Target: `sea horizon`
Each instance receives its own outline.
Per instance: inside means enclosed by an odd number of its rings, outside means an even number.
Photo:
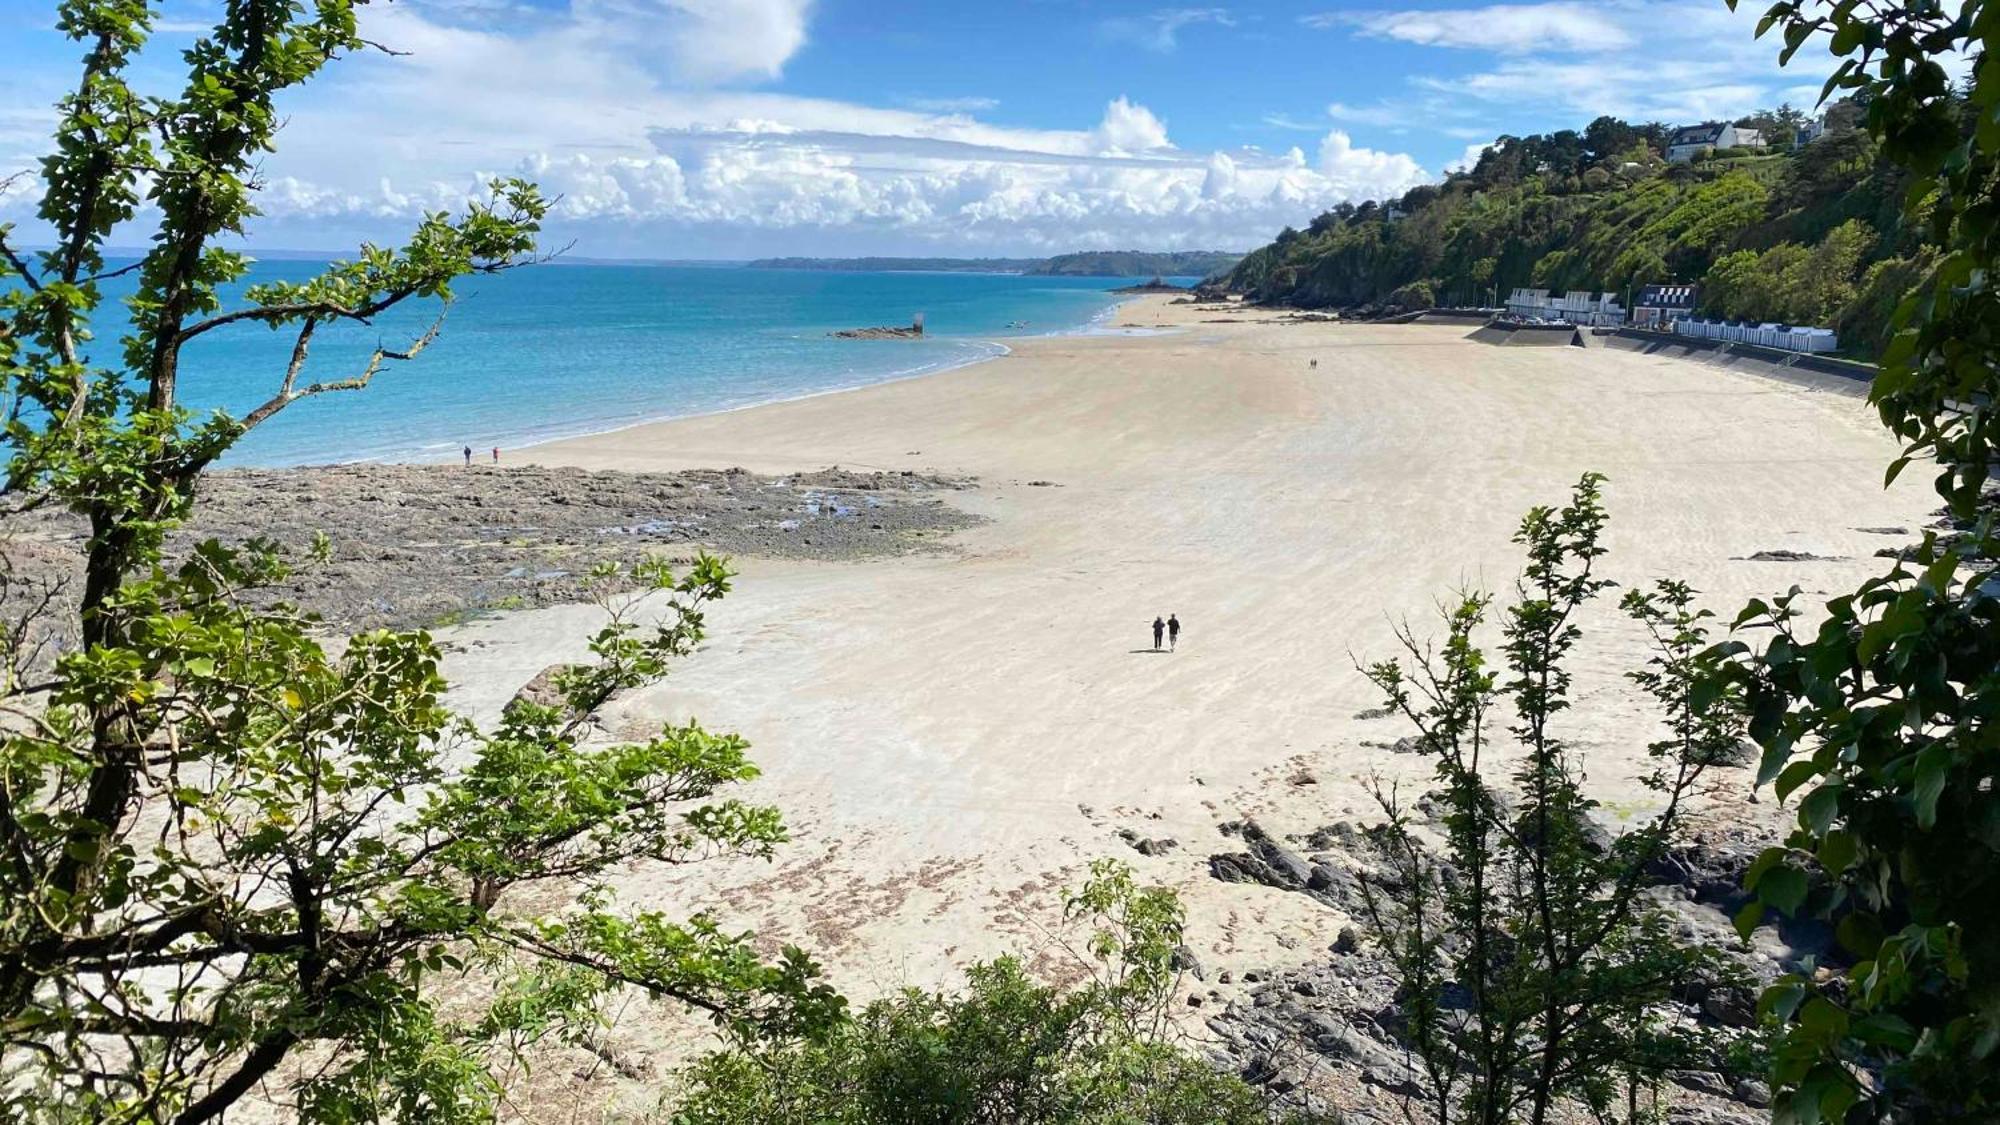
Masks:
[[[454,460],[469,447],[481,461],[537,445],[673,419],[736,410],[943,372],[1007,354],[1007,339],[1091,331],[1121,303],[1114,290],[1132,280],[948,271],[840,271],[571,261],[558,270],[539,266],[461,282],[435,341],[409,363],[386,362],[365,391],[331,393],[301,400],[250,433],[220,463],[223,467],[270,468],[374,462],[428,463]],[[198,415],[221,408],[241,417],[277,389],[292,336],[246,325],[200,337],[183,360],[182,401]],[[300,385],[357,377],[375,348],[402,349],[423,334],[441,310],[414,300],[366,325],[343,323],[321,327]],[[259,259],[243,284],[305,279],[327,260],[273,256]],[[830,335],[843,329],[907,324],[917,312],[926,316],[926,335],[916,340],[849,340]],[[241,284],[225,298],[224,308],[239,304]]]

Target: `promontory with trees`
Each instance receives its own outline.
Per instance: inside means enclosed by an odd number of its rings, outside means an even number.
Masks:
[[[1794,146],[1805,115],[1787,105],[1740,120],[1766,138],[1767,147],[1707,151],[1682,164],[1665,160],[1673,129],[1601,116],[1582,129],[1499,139],[1469,168],[1390,200],[1340,205],[1315,217],[1304,230],[1287,228],[1217,281],[1257,301],[1306,307],[1485,305],[1502,303],[1513,287],[1624,293],[1650,283],[1694,283],[1700,286],[1701,313],[1717,317],[1833,327],[1853,350],[1872,355],[1896,303],[1935,263],[1935,249],[1923,222],[1902,211],[1909,177],[1864,125],[1866,93],[1828,105],[1821,136]],[[1963,92],[1947,91],[1952,117],[1969,133],[1976,114]]]

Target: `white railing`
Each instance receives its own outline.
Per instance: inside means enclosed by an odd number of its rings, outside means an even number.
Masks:
[[[1674,333],[1695,338],[1750,344],[1783,350],[1810,353],[1835,352],[1839,346],[1833,330],[1825,328],[1799,327],[1776,324],[1739,324],[1683,318],[1672,321],[1671,328]]]

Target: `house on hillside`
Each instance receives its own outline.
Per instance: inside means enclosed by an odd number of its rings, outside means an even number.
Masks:
[[[1507,311],[1516,317],[1548,321],[1560,321],[1583,326],[1615,326],[1625,323],[1625,312],[1614,293],[1594,294],[1588,291],[1578,291],[1552,297],[1548,289],[1516,288],[1507,300]]]
[[[1689,317],[1694,309],[1698,296],[1697,288],[1692,285],[1643,285],[1633,306],[1631,320],[1632,325],[1665,331],[1671,322]]]
[[[1678,129],[1670,136],[1665,158],[1671,163],[1687,163],[1703,152],[1747,148],[1763,149],[1767,143],[1759,130],[1721,123],[1710,122]]]

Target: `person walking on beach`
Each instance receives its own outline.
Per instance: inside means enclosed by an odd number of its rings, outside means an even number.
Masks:
[[[1167,626],[1170,652],[1177,647],[1177,640],[1181,627],[1176,616],[1170,614],[1167,621]]]
[[[471,464],[472,452],[468,444],[463,450],[463,453],[465,464],[469,466]]]
[[[1153,648],[1156,652],[1162,648],[1163,635],[1166,627],[1164,621],[1157,617],[1152,624]]]
[[[500,459],[500,451],[498,447],[494,447],[492,450],[492,459],[495,464],[499,463]]]

